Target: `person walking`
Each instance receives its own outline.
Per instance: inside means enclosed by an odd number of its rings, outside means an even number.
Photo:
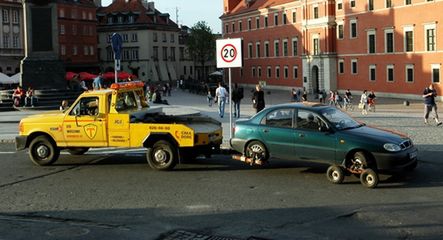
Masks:
[[[243,97],[243,88],[239,88],[237,83],[235,83],[234,86],[234,88],[232,92],[232,100],[234,104],[234,117],[239,118],[240,118],[240,104],[241,100]]]
[[[213,97],[210,90],[207,90],[207,96],[208,106],[211,107],[212,107],[213,101]]]
[[[264,93],[262,90],[260,85],[258,84],[256,85],[256,89],[254,92],[252,97],[253,107],[254,108],[256,109],[256,113],[260,112],[265,106]]]
[[[368,97],[368,111],[372,111],[375,112],[375,99],[376,97],[374,91],[372,91],[368,94],[367,99]]]
[[[433,109],[434,113],[434,117],[433,117],[437,124],[437,126],[439,126],[443,123],[439,121],[438,116],[437,109],[437,105],[435,101],[435,97],[437,96],[437,92],[434,88],[433,84],[430,84],[429,87],[425,88],[423,93],[424,103],[424,123],[428,125],[428,120],[429,114]]]
[[[307,97],[307,93],[306,88],[304,88],[303,93],[301,99],[301,101],[305,102],[303,101],[308,101]]]
[[[103,88],[103,79],[101,71],[98,76],[93,80],[93,88],[94,90],[98,90]]]
[[[361,96],[360,101],[362,111],[362,115],[366,115],[368,114],[367,109],[368,109],[368,105],[367,90],[364,90]]]
[[[218,83],[218,87],[216,90],[215,95],[216,95],[215,97],[218,104],[219,110],[219,115],[222,119],[223,118],[225,109],[226,98],[228,95],[226,88],[224,88],[221,82]]]

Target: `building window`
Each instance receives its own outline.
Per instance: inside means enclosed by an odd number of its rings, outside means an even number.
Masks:
[[[232,32],[235,32],[235,23],[232,23]]]
[[[278,18],[279,14],[277,13],[275,14],[274,15],[274,26],[278,26],[279,22],[278,23]]]
[[[260,42],[256,42],[256,57],[259,58],[261,57],[260,50]]]
[[[313,54],[315,55],[319,55],[320,53],[320,44],[318,36],[317,36],[313,38]]]
[[[122,38],[123,42],[128,42],[129,40],[128,34],[124,33],[126,34],[122,34]]]
[[[162,47],[162,56],[164,61],[167,61],[168,59],[168,52],[167,47]]]
[[[256,17],[256,29],[259,29],[260,27],[260,18],[258,17]]]
[[[274,43],[274,57],[279,57],[280,53],[279,55],[279,40],[275,40]]]
[[[313,15],[314,19],[318,19],[319,17],[319,10],[318,6],[314,6],[313,9]]]
[[[410,83],[414,82],[414,65],[412,64],[407,64],[406,67],[406,82]]]
[[[288,56],[288,40],[286,39],[284,40],[283,41],[283,56],[286,56],[284,57]]]
[[[256,69],[257,68],[253,67],[252,66],[251,71],[252,69],[251,74],[254,79],[256,76]]]
[[[88,14],[88,19],[90,20],[94,20],[93,17],[92,13],[90,11]],[[131,22],[132,24],[131,19],[133,19],[131,15],[129,18],[130,20],[130,24]]]
[[[394,82],[394,65],[390,64],[391,65],[387,65],[387,82]]]
[[[65,28],[64,24],[61,24],[60,27],[60,35],[64,35],[65,33]]]
[[[77,10],[75,9],[74,8],[71,12],[71,18],[73,19],[77,19]],[[111,22],[112,24],[112,21]]]
[[[373,11],[374,9],[374,0],[368,0],[368,9],[369,11]]]
[[[265,47],[264,51],[265,57],[269,57],[269,42],[265,42],[264,47]]]
[[[175,47],[171,47],[170,52],[170,57],[171,61],[175,61],[176,60]]]
[[[280,67],[278,66],[276,66],[275,71],[275,78],[279,79],[280,77]]]
[[[170,42],[173,43],[175,42],[175,34],[171,33],[170,36]]]
[[[3,22],[4,23],[9,23],[9,13],[8,9],[3,9],[2,13],[3,12],[2,18]]]
[[[298,38],[293,38],[292,41],[292,47],[293,55],[294,57],[298,55]]]
[[[162,42],[167,42],[167,37],[166,33],[162,33]]]
[[[343,8],[343,4],[342,0],[338,0],[340,1],[337,1],[337,10],[342,10]]]
[[[123,17],[122,16],[118,16],[117,19],[119,24],[123,23]]]
[[[94,47],[93,46],[89,46],[89,51],[90,55],[94,55]]]
[[[405,50],[407,52],[412,52],[414,47],[413,35],[413,31],[412,27],[409,27],[404,29],[404,33],[405,39],[404,38]]]
[[[405,0],[405,5],[411,5],[412,4],[412,0]]]
[[[287,15],[285,11],[282,16],[282,21],[283,25],[286,25],[287,23]]]
[[[368,53],[375,53],[376,49],[376,43],[375,34],[375,30],[372,30],[367,32],[368,36]]]
[[[158,60],[159,50],[158,52],[158,48],[159,47],[155,46],[153,48],[153,56],[152,56],[154,60]]]
[[[355,19],[351,20],[350,21],[350,38],[356,38],[357,36],[357,20]]]
[[[351,74],[358,74],[358,64],[357,59],[352,59],[351,62]]]
[[[84,46],[84,50],[83,54],[84,56],[88,56],[89,54],[89,47],[88,46]]]
[[[252,58],[252,54],[253,48],[252,47],[252,43],[249,43],[248,46],[248,58]]]
[[[187,66],[184,66],[183,69],[184,75],[188,74],[187,73]]]
[[[240,21],[238,22],[239,28],[240,33],[242,30],[242,21]]]
[[[351,0],[350,3],[351,8],[353,8],[357,5],[356,4],[355,0]]]
[[[392,0],[385,0],[385,4],[386,8],[391,8],[392,6]]]
[[[268,27],[268,16],[265,16],[264,19],[264,26],[265,28]]]
[[[297,14],[296,16],[296,11],[293,11],[292,14],[292,23],[296,23],[296,18]]]
[[[3,47],[5,48],[9,48],[9,43],[10,39],[9,34],[4,34],[3,37]]]
[[[270,66],[268,66],[267,69],[267,78],[271,78],[272,72],[272,70]]]
[[[73,51],[72,52],[75,57],[78,53],[78,51],[77,46],[73,46]]]
[[[289,75],[289,70],[288,66],[284,66],[284,79],[288,79]]]
[[[67,55],[66,54],[66,46],[65,45],[61,45],[60,48],[60,54],[63,56]]]
[[[344,61],[343,59],[339,59],[338,64],[338,73],[340,74],[344,74]]]
[[[248,19],[248,30],[251,30],[252,28],[252,19]]]
[[[60,18],[64,18],[65,16],[65,14],[64,9],[60,9],[59,12],[59,16]]]
[[[133,42],[137,42],[138,41],[138,37],[137,33],[132,33],[131,36],[131,41]]]
[[[107,22],[108,24],[112,24],[113,22],[113,17],[109,16],[108,18],[107,16]]]
[[[343,39],[344,37],[344,25],[342,24],[338,24],[337,27],[338,27],[337,36],[338,39]]]
[[[293,66],[293,79],[297,79],[298,77],[298,66]]]
[[[440,64],[433,64],[431,65],[432,69],[432,83],[440,83]]]
[[[184,47],[180,47],[179,50],[179,58],[180,60],[184,60]]]
[[[12,13],[12,23],[17,24],[20,22],[20,18],[19,11],[17,10],[13,10]]]
[[[435,24],[429,26],[425,26],[426,38],[426,50],[429,51],[435,51],[436,49],[436,43],[435,28]]]
[[[226,23],[225,28],[225,33],[228,33],[229,31],[228,32],[229,28],[229,27]]]
[[[77,25],[73,24],[75,25],[72,25],[72,33],[73,35],[77,35]]]
[[[153,35],[153,42],[157,42],[158,40],[158,36],[157,32],[154,32]]]
[[[393,40],[394,34],[392,29],[388,29],[390,30],[385,30],[385,52],[388,53],[393,53],[394,51],[394,38]]]
[[[14,34],[13,37],[13,48],[19,48],[20,42],[20,36],[18,34]]]
[[[369,65],[369,81],[376,81],[376,65]]]

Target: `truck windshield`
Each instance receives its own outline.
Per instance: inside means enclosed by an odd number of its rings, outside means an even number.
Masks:
[[[136,110],[138,109],[138,106],[137,101],[134,95],[134,92],[130,91],[131,92],[119,92],[117,96],[116,107],[117,112],[121,112],[125,111]]]

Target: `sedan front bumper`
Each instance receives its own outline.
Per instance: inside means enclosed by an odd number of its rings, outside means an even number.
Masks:
[[[413,147],[403,151],[392,153],[373,153],[376,160],[377,168],[380,171],[399,171],[404,170],[411,166],[417,163],[418,157],[418,153],[417,148]]]

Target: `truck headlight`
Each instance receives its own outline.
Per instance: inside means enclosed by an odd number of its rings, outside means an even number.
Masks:
[[[387,143],[383,145],[384,149],[390,152],[396,152],[401,151],[401,147],[399,145],[391,143]]]

